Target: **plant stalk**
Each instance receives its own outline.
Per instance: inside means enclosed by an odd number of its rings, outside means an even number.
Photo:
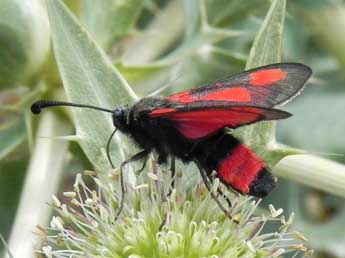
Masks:
[[[23,257],[28,258],[35,257],[34,252],[34,245],[39,244],[40,237],[33,235],[36,225],[45,225],[49,220],[51,212],[51,208],[46,204],[51,201],[51,196],[57,192],[59,183],[62,176],[63,168],[66,152],[69,142],[65,141],[48,139],[51,137],[71,133],[71,128],[64,123],[53,112],[47,111],[42,113],[42,117],[39,122],[38,131],[36,139],[36,145],[27,171],[19,205],[16,213],[16,217],[14,223],[9,240],[9,249],[12,253],[14,257]],[[2,257],[9,257],[5,253]]]
[[[273,169],[274,174],[280,177],[306,185],[344,198],[345,196],[345,165],[320,157],[313,155],[294,155],[286,157],[279,162]]]

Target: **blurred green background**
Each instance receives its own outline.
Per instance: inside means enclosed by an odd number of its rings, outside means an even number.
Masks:
[[[239,72],[244,69],[250,48],[270,5],[271,1],[259,0],[244,1],[232,0],[179,1],[175,0],[134,0],[130,1],[110,0],[97,1],[85,0],[64,1],[96,41],[104,50],[138,96],[142,97],[156,90],[162,89],[162,95],[203,84],[224,76]],[[8,240],[16,214],[26,176],[33,161],[37,135],[51,137],[73,134],[73,124],[69,110],[54,110],[52,115],[56,121],[51,123],[48,116],[43,124],[42,118],[33,118],[29,110],[30,104],[38,98],[65,99],[64,91],[51,44],[51,37],[47,13],[43,1],[29,0],[23,3],[19,0],[0,0],[0,7],[0,233]],[[289,0],[287,4],[283,34],[282,61],[287,62],[301,62],[313,68],[313,74],[304,92],[284,109],[294,114],[292,118],[278,123],[277,138],[279,142],[343,164],[345,159],[345,1],[337,0]],[[309,239],[309,247],[316,250],[315,257],[345,257],[345,203],[343,198],[306,186],[290,180],[280,179],[279,186],[263,203],[272,203],[288,212],[296,212],[296,228]],[[84,155],[86,144],[70,137],[63,139],[45,140],[52,143],[38,159],[44,165],[46,156],[50,151],[54,160],[47,165],[55,166],[45,172],[56,174],[51,176],[51,185],[38,185],[30,191],[49,196],[55,188],[68,189],[73,182],[74,175],[86,169],[92,169],[95,162]],[[122,93],[117,93],[115,103],[125,103],[128,99],[120,99]],[[115,81],[108,81],[110,90]],[[84,95],[82,86],[79,94]],[[41,125],[41,133],[36,132]]]

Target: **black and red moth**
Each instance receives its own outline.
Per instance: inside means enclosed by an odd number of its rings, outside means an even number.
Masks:
[[[134,156],[131,160],[146,158],[151,151],[155,152],[158,156],[158,162],[162,163],[167,161],[168,156],[179,158],[184,162],[194,161],[210,176],[214,170],[221,182],[240,193],[260,197],[264,197],[272,190],[276,183],[276,178],[271,174],[263,161],[250,149],[233,136],[224,132],[225,127],[235,128],[261,121],[283,119],[290,117],[290,113],[274,108],[275,106],[285,104],[301,92],[305,83],[311,75],[311,69],[303,64],[293,63],[277,63],[246,71],[234,76],[225,78],[205,86],[188,90],[165,97],[150,97],[144,98],[130,107],[124,106],[111,110],[88,105],[51,101],[38,101],[32,105],[31,109],[34,114],[40,113],[41,109],[46,107],[64,105],[91,108],[112,113],[113,124],[118,129],[129,136],[138,144],[142,151]]]

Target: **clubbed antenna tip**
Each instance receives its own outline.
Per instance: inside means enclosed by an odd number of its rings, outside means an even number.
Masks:
[[[38,101],[34,103],[31,105],[31,112],[36,115],[40,113],[41,111],[41,101]]]
[[[84,108],[88,108],[102,111],[104,112],[113,113],[113,111],[111,110],[95,106],[82,104],[77,104],[68,102],[56,101],[44,100],[40,100],[38,101],[37,101],[31,105],[31,112],[34,114],[39,114],[43,108],[51,107],[56,106],[66,106]]]

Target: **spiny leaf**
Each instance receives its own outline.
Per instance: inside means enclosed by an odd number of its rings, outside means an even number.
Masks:
[[[126,65],[122,62],[118,62],[114,65],[116,65],[116,67],[127,80],[129,82],[132,84],[146,79],[153,74],[158,73],[167,68],[168,66],[167,64],[161,63],[152,63],[143,65],[139,65],[135,66],[136,65],[129,65],[131,66]]]
[[[6,241],[2,235],[0,233],[0,239],[6,251],[6,254],[7,252],[9,258],[14,258],[14,257],[11,252],[8,246]]]
[[[266,6],[267,3],[260,0],[243,1],[233,0],[204,0],[206,6],[208,11],[208,19],[210,24],[214,26],[225,26],[234,22],[238,23],[239,20],[244,19],[248,17],[248,15],[252,15],[254,10],[258,10],[261,6]]]
[[[142,0],[105,0],[99,1],[89,0],[81,1],[81,21],[101,46],[108,50],[112,43],[114,43],[129,33],[136,21],[142,9],[144,1]]]
[[[200,0],[193,0],[189,1],[184,1],[184,10],[186,14],[185,29],[185,36],[186,38],[195,36],[201,32],[202,26],[204,24],[207,22],[205,14],[205,7],[203,1],[204,0],[198,1]]]
[[[173,46],[179,38],[183,29],[183,18],[182,1],[169,1],[163,9],[158,12],[156,16],[146,28],[142,34],[129,43],[122,59],[125,65],[139,65],[151,62],[163,54]]]
[[[53,37],[54,50],[58,65],[64,85],[67,97],[71,101],[75,103],[85,103],[110,109],[114,109],[115,105],[133,102],[137,98],[127,83],[108,58],[103,51],[94,41],[64,4],[59,0],[47,0],[48,13]],[[77,132],[81,146],[87,156],[97,169],[104,170],[110,167],[105,158],[105,146],[111,132],[114,128],[111,119],[111,115],[96,111],[88,110],[74,109],[74,115]],[[112,155],[118,163],[122,158],[118,157],[120,149],[117,146],[116,155]],[[123,143],[121,146],[125,147]]]
[[[17,115],[17,117],[12,117],[8,123],[0,123],[0,161],[4,158],[14,150],[19,144],[23,142],[26,136],[26,130],[24,118],[25,117]],[[0,114],[1,118],[4,119],[4,114],[1,114],[3,112],[0,112]]]
[[[247,62],[246,69],[249,69],[281,61],[282,41],[283,32],[285,16],[286,0],[274,0],[257,35],[251,49]]]
[[[246,67],[246,69],[249,69],[273,63],[278,63],[281,59],[282,37],[284,24],[286,3],[286,0],[274,0],[256,37],[250,52]],[[245,143],[257,151],[265,160],[269,165],[273,165],[286,155],[286,153],[282,151],[281,155],[276,155],[280,153],[276,151],[274,156],[270,156],[269,151],[263,151],[263,147],[275,141],[275,122],[262,122],[236,130],[235,134],[239,137],[244,140]]]

